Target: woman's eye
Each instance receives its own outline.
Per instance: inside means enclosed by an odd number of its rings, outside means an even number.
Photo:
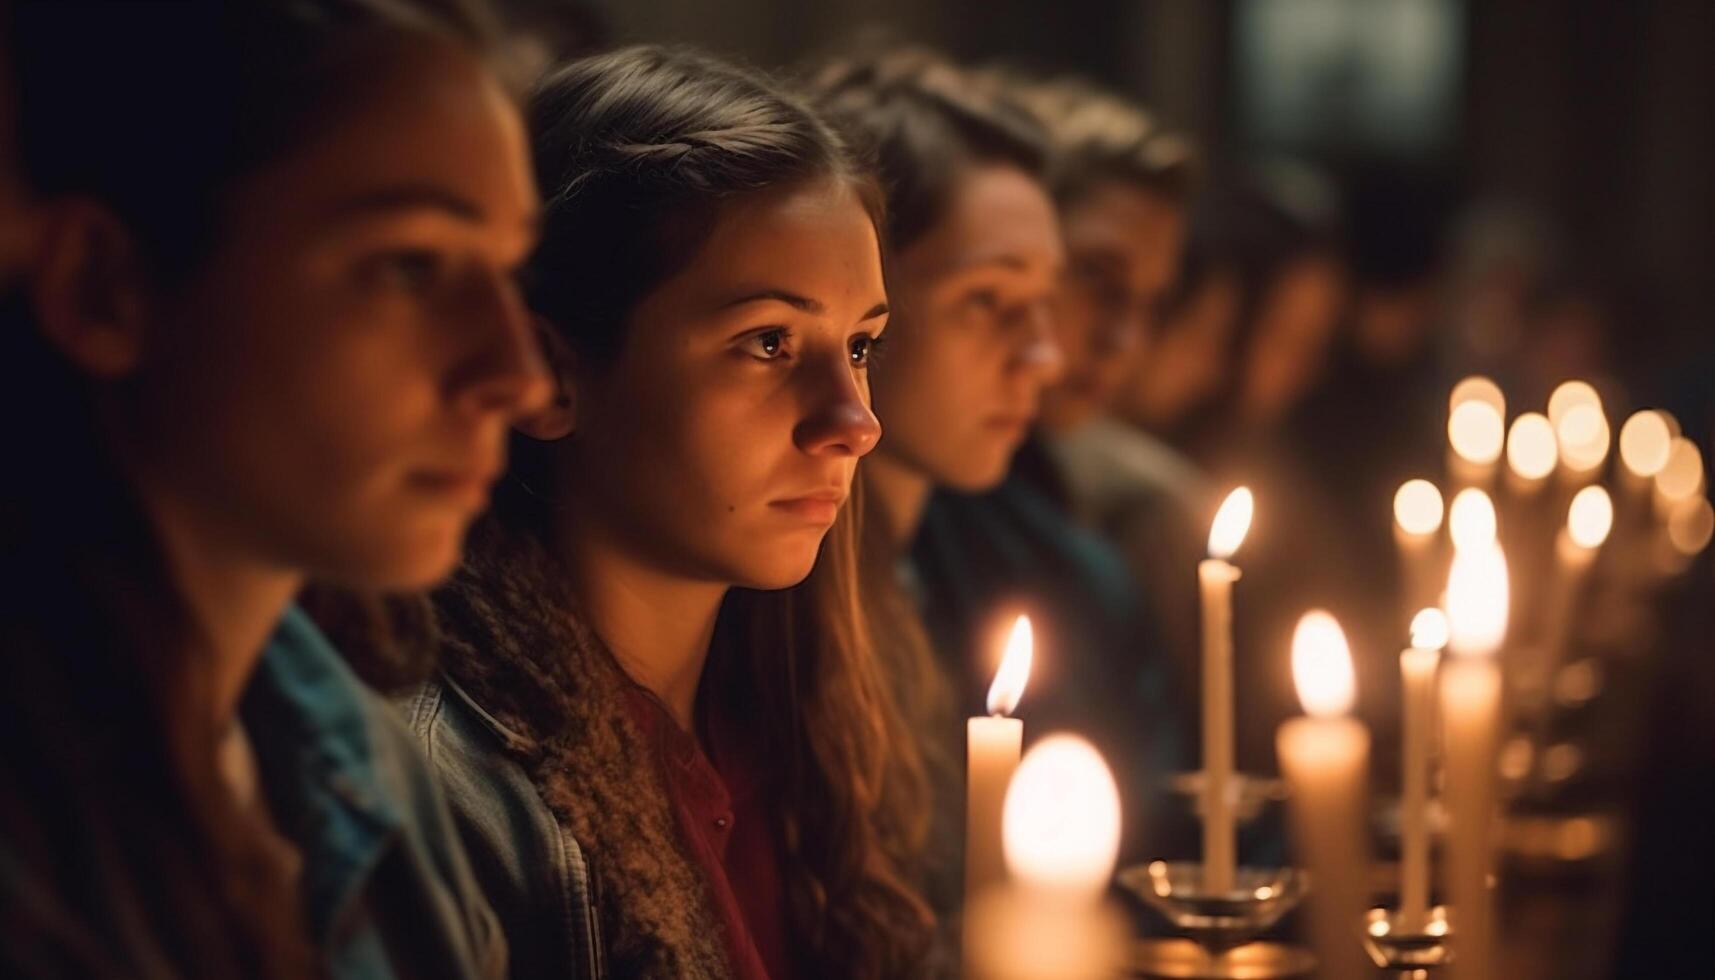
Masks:
[[[436,283],[443,272],[444,264],[440,254],[426,250],[404,250],[384,256],[379,265],[381,273],[390,283],[411,291],[425,291]]]
[[[868,366],[882,342],[882,338],[866,335],[860,335],[852,339],[849,354],[851,364],[855,367],[863,368]]]
[[[784,353],[787,333],[784,329],[771,329],[753,335],[746,340],[747,352],[760,359],[769,360],[777,359]]]

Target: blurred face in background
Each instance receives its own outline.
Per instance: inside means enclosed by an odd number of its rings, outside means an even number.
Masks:
[[[1146,356],[1139,358],[1118,395],[1117,412],[1135,425],[1161,435],[1172,431],[1227,386],[1231,346],[1241,299],[1237,278],[1230,272],[1218,269],[1205,276],[1164,315]]]
[[[544,403],[550,390],[513,277],[535,243],[536,197],[520,114],[494,77],[464,50],[422,39],[387,51],[319,132],[230,184],[210,249],[178,282],[141,284],[116,275],[111,297],[82,312],[90,320],[108,310],[135,329],[110,332],[110,343],[79,342],[71,357],[96,381],[98,412],[140,494],[166,533],[269,570],[364,588],[415,588],[433,583],[455,567],[466,531],[503,466],[506,434],[515,417]],[[66,208],[65,227],[49,234],[69,258],[83,240],[117,255],[124,234],[89,207]],[[66,347],[63,319],[44,312],[45,327]]]
[[[938,484],[967,492],[998,484],[1038,413],[1043,388],[1058,376],[1062,363],[1053,320],[1053,304],[1064,266],[1064,252],[1055,208],[1039,180],[1012,166],[991,165],[973,168],[960,183],[939,223],[897,255],[889,274],[895,326],[873,376],[876,410],[886,431],[877,452]]]
[[[1325,369],[1330,346],[1345,302],[1346,279],[1341,265],[1332,256],[1316,253],[1296,258],[1281,268],[1265,289],[1256,310],[1248,349],[1243,352],[1239,380],[1239,413],[1249,424],[1271,424],[1278,421],[1310,391]]]
[[[1153,337],[1158,309],[1178,266],[1186,229],[1185,211],[1179,203],[1133,184],[1110,180],[1063,208],[1061,216],[1068,268],[1057,306],[1057,324],[1066,366],[1061,380],[1044,392],[1041,423],[1051,431],[1066,431],[1110,410]]]

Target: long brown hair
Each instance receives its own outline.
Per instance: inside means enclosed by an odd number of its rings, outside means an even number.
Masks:
[[[317,974],[292,873],[269,847],[258,818],[240,808],[218,774],[216,721],[210,712],[212,651],[177,587],[141,504],[116,465],[95,417],[91,382],[41,339],[27,301],[16,295],[0,300],[0,410],[9,448],[26,468],[0,492],[0,922],[0,972],[38,976],[281,977]],[[453,0],[182,0],[149,4],[96,0],[17,0],[5,11],[18,98],[18,134],[26,176],[42,199],[80,199],[110,212],[137,244],[156,286],[171,290],[219,248],[222,211],[231,183],[290,152],[326,123],[344,85],[375,68],[375,44],[428,35],[486,50],[490,17]]]
[[[859,977],[918,976],[934,925],[913,881],[926,830],[927,802],[921,762],[897,709],[864,620],[857,562],[859,533],[854,500],[837,519],[806,582],[780,591],[733,590],[724,601],[700,696],[737,706],[759,744],[782,747],[790,754],[770,788],[778,800],[792,930],[815,973]],[[623,349],[630,313],[651,290],[692,258],[723,204],[747,195],[808,181],[842,180],[854,188],[880,226],[881,193],[838,138],[809,108],[752,72],[685,50],[642,47],[577,61],[541,82],[531,102],[538,179],[547,200],[543,236],[527,289],[533,308],[577,355],[599,366]],[[511,471],[496,493],[496,517],[515,531],[546,536],[549,509],[577,488],[556,485],[551,446],[520,438],[514,443]]]

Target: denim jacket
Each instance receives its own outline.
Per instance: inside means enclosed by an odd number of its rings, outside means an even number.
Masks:
[[[308,928],[330,976],[338,980],[389,980],[396,977],[461,979],[505,977],[508,950],[497,921],[478,888],[449,811],[417,745],[388,704],[359,681],[306,615],[294,608],[283,618],[241,703],[240,714],[255,751],[262,783],[279,829],[301,852]]]
[[[516,755],[529,741],[485,711],[450,678],[442,676],[422,686],[396,702],[410,729],[424,747],[454,809],[474,870],[501,921],[507,926],[513,977],[564,980],[600,980],[606,969],[592,876],[584,851],[546,804]],[[555,919],[541,915],[543,909],[559,909]]]

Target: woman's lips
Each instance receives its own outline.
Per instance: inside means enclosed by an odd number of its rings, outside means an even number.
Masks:
[[[475,468],[466,470],[419,471],[411,476],[412,486],[431,495],[464,505],[475,511],[487,505],[490,490],[498,475],[498,470],[494,468]]]
[[[832,525],[845,498],[844,493],[821,492],[802,496],[771,501],[769,506],[805,522],[826,525]]]

